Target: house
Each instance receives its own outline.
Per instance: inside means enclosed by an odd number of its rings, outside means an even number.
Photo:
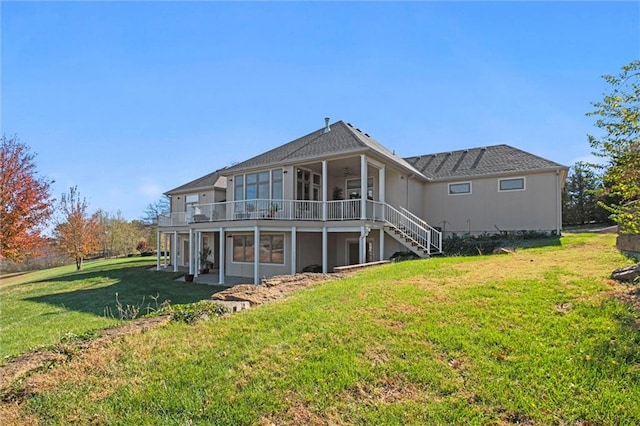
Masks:
[[[325,118],[325,125],[316,131],[233,166],[222,169],[166,192],[171,200],[171,212],[159,218],[159,235],[171,249],[171,260],[164,259],[164,267],[188,267],[190,273],[197,275],[202,262],[207,261],[217,270],[220,284],[229,276],[248,277],[258,284],[262,277],[300,272],[309,265],[317,265],[324,272],[332,271],[334,267],[387,259],[395,252],[411,250],[422,258],[441,253],[443,234],[530,230],[560,233],[561,226],[561,190],[567,174],[567,167],[506,145],[500,145],[402,158],[353,125],[340,121],[331,124]],[[200,257],[204,247],[212,252]]]

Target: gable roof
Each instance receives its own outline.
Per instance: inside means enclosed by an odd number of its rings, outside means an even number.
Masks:
[[[203,189],[209,189],[212,187],[220,189],[226,189],[227,183],[227,178],[220,173],[225,169],[220,169],[216,171],[199,178],[166,192],[165,195],[169,195],[191,191],[197,191]]]
[[[338,154],[344,154],[368,151],[372,151],[390,160],[403,168],[407,169],[413,173],[419,172],[402,158],[382,145],[367,134],[347,123],[340,120],[330,125],[330,131],[326,132],[324,127],[276,148],[225,169],[225,174],[242,170],[298,162],[304,160],[324,158]]]
[[[524,172],[537,170],[566,169],[566,167],[560,164],[507,145],[498,145],[425,155],[405,158],[405,160],[411,164],[430,180],[437,179],[445,179],[471,177],[482,175],[492,175],[513,172]]]

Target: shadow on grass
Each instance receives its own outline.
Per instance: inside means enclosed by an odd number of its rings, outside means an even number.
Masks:
[[[174,281],[183,274],[154,271],[150,271],[148,266],[123,267],[119,265],[105,265],[99,268],[68,274],[40,281],[51,284],[52,293],[23,299],[30,301],[52,305],[63,309],[95,314],[99,316],[110,315],[119,318],[117,306],[118,301],[125,307],[129,305],[139,309],[141,315],[155,309],[161,304],[166,301],[172,304],[190,303],[209,298],[213,294],[226,288],[222,287],[210,286]]]

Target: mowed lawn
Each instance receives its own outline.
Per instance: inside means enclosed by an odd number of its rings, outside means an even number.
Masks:
[[[640,351],[639,312],[614,297],[625,288],[607,279],[612,269],[630,263],[613,248],[614,238],[608,235],[579,234],[562,237],[560,246],[520,250],[510,255],[429,259],[387,265],[366,270],[346,279],[330,282],[297,292],[287,299],[219,319],[190,325],[176,323],[115,341],[97,350],[79,354],[67,363],[35,375],[15,386],[15,398],[3,398],[5,418],[25,423],[64,424],[214,424],[218,425],[427,424],[625,425],[640,424]]]
[[[156,264],[155,258],[143,257],[133,257],[87,262],[81,271],[77,271],[74,265],[66,266],[0,279],[0,365],[5,358],[17,355],[33,348],[55,344],[66,336],[82,334],[94,330],[115,325],[120,322],[120,312],[117,307],[118,300],[125,311],[128,306],[141,310],[140,316],[168,299],[173,303],[187,303],[208,298],[220,288],[174,281],[180,274],[151,271],[149,269]]]

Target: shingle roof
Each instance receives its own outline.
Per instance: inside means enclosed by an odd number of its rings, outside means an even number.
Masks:
[[[329,157],[333,155],[371,150],[393,161],[397,164],[412,171],[417,172],[414,168],[403,159],[376,141],[372,137],[349,124],[341,120],[330,125],[330,131],[326,133],[324,127],[309,134],[240,163],[226,169],[225,173],[248,169],[298,161],[313,158]]]
[[[524,172],[543,169],[567,168],[565,166],[507,145],[503,144],[492,146],[417,156],[404,158],[428,179],[439,179],[471,177],[481,175],[495,174],[513,172]]]
[[[199,178],[166,192],[165,195],[170,195],[176,193],[182,193],[188,191],[203,189],[209,189],[212,187],[224,189],[227,186],[226,177],[222,176],[221,172],[226,169],[221,169],[216,171]]]

